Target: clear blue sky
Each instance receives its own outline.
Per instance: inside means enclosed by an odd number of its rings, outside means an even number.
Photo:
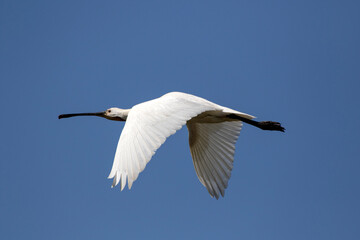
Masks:
[[[184,1],[174,0],[60,1],[20,1],[0,0],[0,107],[1,111],[0,206],[0,239],[257,239],[296,239],[360,239],[360,123],[360,65],[360,1],[224,1],[206,0]],[[130,190],[110,189],[111,181],[107,179],[123,124],[98,118],[56,119],[59,113],[98,111],[114,106],[128,108],[137,103],[158,97],[170,91],[181,91],[201,96],[222,105],[257,116],[259,120],[280,121],[287,128],[287,133],[265,132],[250,126],[244,127],[237,144],[234,167],[225,198],[212,199],[196,177],[189,150],[187,128],[182,129],[162,146]]]

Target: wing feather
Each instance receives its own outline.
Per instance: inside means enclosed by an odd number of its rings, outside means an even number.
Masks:
[[[191,95],[180,93],[170,93],[156,99],[134,106],[129,113],[124,128],[120,137],[116,151],[112,169],[108,178],[114,178],[112,186],[116,186],[121,181],[121,190],[123,190],[127,180],[129,189],[137,178],[139,174],[145,167],[160,146],[165,142],[166,138],[173,134],[183,126],[187,121],[200,114],[206,111],[214,111],[223,109],[218,105],[214,104],[206,100]],[[211,171],[207,168],[204,168],[205,164],[199,163],[199,169],[204,169],[203,174],[207,176],[204,181],[208,189],[212,189],[210,194],[215,195],[217,191],[217,186]]]
[[[233,167],[233,162],[235,150],[235,145],[242,127],[242,122],[238,121],[228,121],[230,122],[208,123],[198,123],[194,122],[186,124],[189,130],[189,136],[190,150],[192,155],[193,161],[197,175],[200,181],[207,189],[212,197],[219,198],[219,192],[223,197],[228,184],[228,182],[231,176],[231,171]]]
[[[209,158],[208,153],[203,147],[205,145],[200,144],[199,147],[200,148],[194,149],[196,153],[197,153],[199,157],[199,161],[197,161],[197,163],[199,166],[199,168],[198,169],[202,178],[206,184],[204,185],[207,189],[210,195],[213,196],[218,196],[217,189],[216,185],[212,182],[215,178],[212,174],[206,163],[204,163],[204,159],[208,159]]]
[[[207,169],[212,174],[207,176],[211,178],[212,186],[213,184],[213,189],[216,189],[215,194],[216,198],[220,197],[219,196],[219,190],[221,193],[223,188],[225,188],[222,174],[218,171],[220,170],[218,165],[215,159],[221,159],[217,153],[217,152],[213,150],[212,146],[210,146],[207,143],[205,143],[207,136],[204,136],[203,132],[199,131],[198,133],[200,137],[200,143],[199,141],[200,150],[203,154],[202,163],[203,167],[207,168]],[[209,146],[208,148],[204,149],[205,146]]]

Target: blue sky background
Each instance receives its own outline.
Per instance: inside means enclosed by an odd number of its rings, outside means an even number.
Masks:
[[[0,239],[277,239],[360,239],[360,149],[359,98],[360,82],[360,1],[219,1],[211,0],[175,1],[171,0],[63,1],[20,1],[0,0],[0,101],[1,116],[0,203]],[[182,129],[162,146],[130,190],[110,189],[111,181],[107,179],[123,124],[98,118],[56,119],[59,113],[100,111],[113,106],[128,108],[137,103],[158,97],[170,91],[181,91],[194,94],[231,108],[257,116],[259,120],[280,121],[287,129],[286,133],[261,131],[251,126],[244,127],[237,144],[234,167],[225,198],[212,199],[196,177],[189,150],[187,128]]]

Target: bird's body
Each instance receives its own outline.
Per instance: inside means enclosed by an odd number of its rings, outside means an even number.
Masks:
[[[129,189],[159,147],[165,142],[166,138],[173,134],[186,124],[189,131],[189,143],[195,169],[200,182],[205,186],[211,195],[216,197],[223,196],[231,174],[235,149],[235,144],[242,127],[242,121],[265,130],[273,130],[284,131],[280,124],[275,122],[257,122],[252,120],[254,116],[227,108],[193,95],[177,92],[171,92],[159,98],[136,105],[130,109],[111,108],[104,112],[85,114],[68,114],[60,115],[59,118],[63,118],[81,115],[92,115],[104,117],[111,120],[126,121],[125,125],[119,140],[111,172],[108,178],[113,178],[113,187],[121,182],[121,191],[125,186],[127,180]]]

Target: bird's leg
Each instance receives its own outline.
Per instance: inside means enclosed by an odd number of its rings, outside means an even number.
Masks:
[[[285,128],[281,126],[282,125],[278,122],[268,121],[261,121],[259,122],[242,117],[235,114],[230,114],[225,117],[227,117],[231,119],[234,119],[242,121],[246,123],[254,126],[259,128],[263,130],[268,130],[285,132]]]

